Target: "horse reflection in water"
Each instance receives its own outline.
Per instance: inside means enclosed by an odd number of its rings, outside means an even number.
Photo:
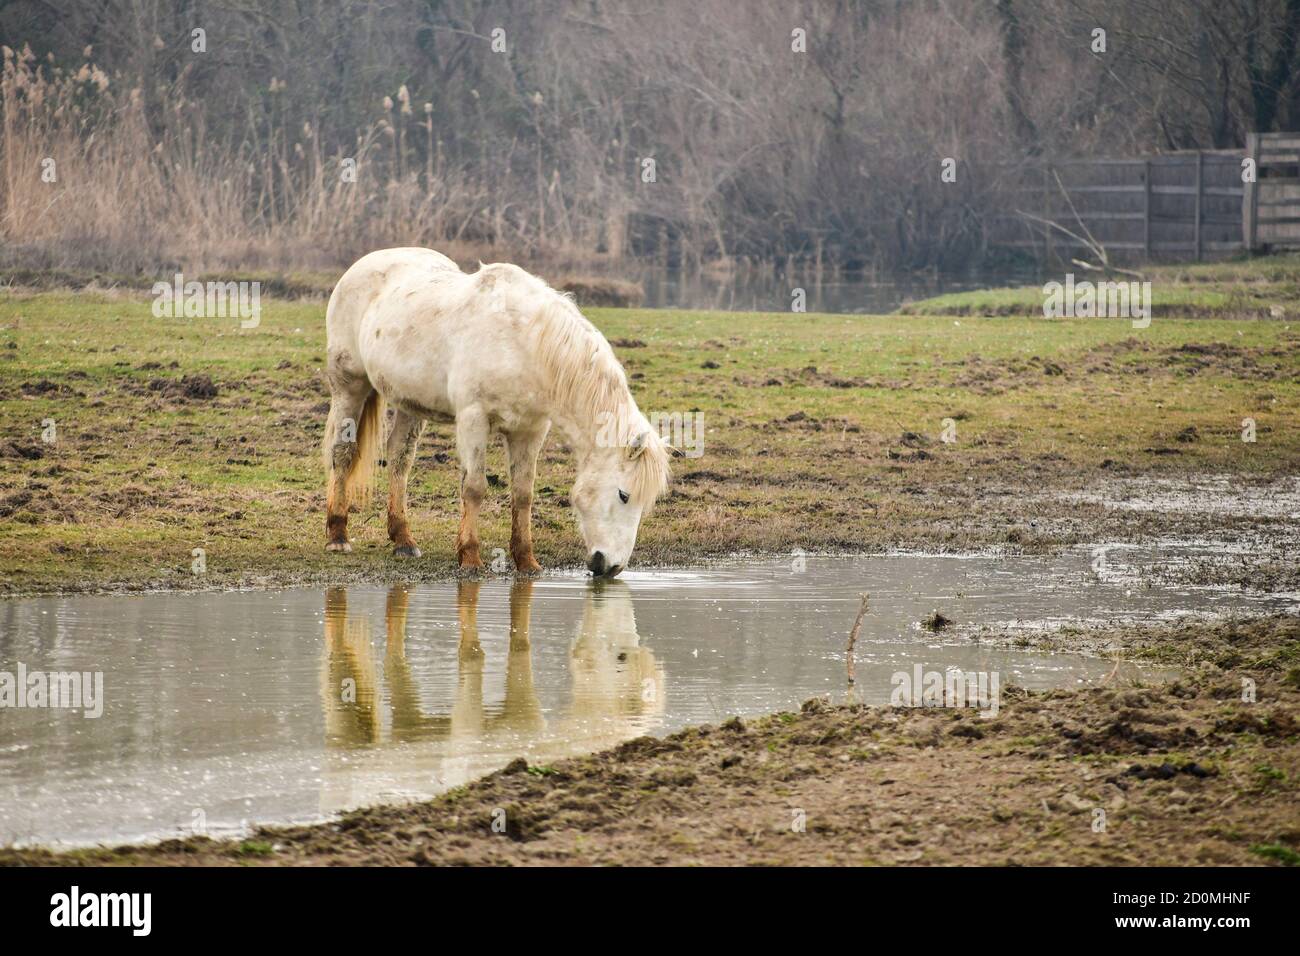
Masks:
[[[407,657],[409,592],[399,585],[388,591],[385,612],[386,644],[381,664],[372,643],[369,619],[349,613],[346,588],[330,588],[326,593],[321,692],[327,746],[332,750],[322,781],[322,813],[459,786],[522,755],[534,764],[608,747],[653,730],[663,720],[665,672],[650,650],[640,646],[629,586],[616,580],[590,584],[568,662],[571,704],[567,713],[547,719],[534,688],[530,622],[534,580],[516,579],[510,589],[510,625],[503,701],[490,707],[484,701],[485,653],[479,640],[478,609],[481,582],[468,580],[457,582],[458,649],[456,685],[449,706],[426,711],[419,685]]]

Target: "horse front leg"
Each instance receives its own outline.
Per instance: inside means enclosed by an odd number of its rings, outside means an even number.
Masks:
[[[454,737],[472,737],[477,739],[481,736],[484,722],[483,703],[483,683],[485,656],[481,647],[477,625],[477,611],[481,580],[461,579],[457,586],[457,605],[460,637],[458,647],[458,681],[450,716],[450,734]]]
[[[549,423],[536,432],[517,432],[506,435],[510,470],[512,530],[511,537],[511,550],[512,558],[519,573],[532,574],[543,570],[534,557],[531,533],[531,511],[537,458],[545,441],[549,428]]]
[[[489,435],[489,425],[486,413],[477,408],[462,409],[457,415],[456,424],[457,451],[461,467],[461,498],[462,512],[457,541],[458,564],[462,569],[476,570],[482,568],[477,531],[477,520],[487,490],[486,471],[486,452]]]
[[[395,415],[386,448],[386,456],[389,468],[389,491],[387,519],[389,536],[393,543],[395,556],[417,558],[422,554],[411,536],[406,515],[408,477],[415,458],[419,439],[424,426],[424,420],[399,409]]]

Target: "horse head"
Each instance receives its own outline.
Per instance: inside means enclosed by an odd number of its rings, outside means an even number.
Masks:
[[[669,480],[668,447],[659,434],[638,414],[638,427],[626,442],[597,446],[582,460],[571,494],[571,501],[586,548],[587,568],[597,577],[614,577],[627,565],[636,541],[639,525]]]

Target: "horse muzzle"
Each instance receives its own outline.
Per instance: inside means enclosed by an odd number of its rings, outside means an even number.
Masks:
[[[610,565],[602,551],[595,551],[588,560],[587,567],[594,577],[614,578],[623,569],[623,565],[618,564]]]

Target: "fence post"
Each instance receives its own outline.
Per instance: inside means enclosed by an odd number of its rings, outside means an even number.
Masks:
[[[1202,258],[1202,205],[1203,183],[1203,152],[1197,149],[1196,184],[1195,211],[1195,260],[1199,262]]]
[[[1148,157],[1144,162],[1144,254],[1147,261],[1151,261],[1151,220],[1152,216],[1151,203],[1152,192],[1151,175],[1151,162]]]
[[[1243,244],[1248,252],[1253,252],[1257,247],[1257,218],[1260,140],[1258,133],[1246,133],[1246,157],[1252,160],[1254,168],[1254,181],[1244,182],[1243,205],[1242,209],[1243,221]]]
[[[1052,221],[1051,210],[1051,177],[1050,164],[1045,163],[1043,169],[1043,180],[1044,186],[1042,200],[1042,216],[1046,223]],[[1049,225],[1045,230],[1045,258],[1050,260],[1053,256],[1053,230]]]

